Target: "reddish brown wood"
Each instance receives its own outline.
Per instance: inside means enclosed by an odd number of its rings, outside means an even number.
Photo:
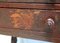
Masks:
[[[2,31],[0,32],[2,34],[12,35],[12,36],[21,36],[21,37],[33,38],[33,39],[49,40],[49,41],[52,41],[57,43],[60,43],[60,34],[58,30],[60,29],[60,24],[59,23],[60,23],[60,4],[56,4],[54,6],[48,5],[47,4],[26,4],[26,3],[0,3],[1,14],[0,15],[1,15],[1,19],[0,19],[1,21],[0,21],[0,30]],[[20,9],[20,10],[18,11],[19,14],[18,15],[22,15],[24,19],[23,20],[21,20],[22,17],[19,16],[21,21],[21,22],[24,20],[25,25],[22,26],[25,26],[23,29],[20,29],[20,28],[15,28],[13,27],[13,24],[11,24],[11,22],[8,22],[8,21],[5,24],[3,20],[5,20],[4,17],[7,17],[8,18],[8,17],[11,17],[12,14],[17,14],[16,11],[18,7],[18,9]],[[46,37],[44,36],[45,34],[44,33],[45,33],[45,30],[47,28],[47,24],[46,24],[47,23],[47,20],[48,18],[52,18],[55,21],[55,25],[52,26],[52,28],[51,28],[53,32],[52,32],[52,37],[50,38],[50,37]],[[25,27],[28,27],[29,28],[31,26],[32,26],[30,29],[25,29]],[[22,13],[27,15],[22,15],[22,14],[20,14],[21,12],[19,12],[19,11],[22,11]],[[41,10],[41,9],[50,9],[50,10]],[[21,9],[21,8],[28,8],[28,9]],[[6,8],[10,8],[10,9],[6,9]],[[36,9],[40,9],[40,10],[36,10]],[[52,9],[56,9],[56,10],[52,10]],[[38,26],[37,26],[37,22],[38,22]],[[15,8],[12,10],[12,8]],[[32,8],[31,10],[29,8]],[[35,9],[34,11],[33,9]],[[32,20],[32,18],[34,19]],[[36,20],[38,18],[38,20]],[[27,23],[29,21],[29,23]],[[33,21],[33,23],[31,21]],[[35,27],[33,28],[33,26]],[[39,28],[37,28],[39,26]],[[2,30],[1,28],[3,28]],[[40,37],[41,35],[42,37]],[[34,25],[31,24],[34,24]],[[7,11],[9,11],[7,12]],[[13,11],[11,12],[11,11]],[[30,14],[28,15],[28,14]],[[10,19],[12,19],[10,18]],[[31,25],[29,26],[29,25]],[[20,35],[20,34],[22,34]],[[50,7],[51,6],[51,7]],[[2,13],[3,12],[3,13]],[[38,17],[39,17],[39,18]],[[35,21],[34,21],[35,20]],[[39,20],[40,20],[40,21]],[[38,21],[39,21],[39,22]],[[9,23],[10,23],[10,24]],[[30,24],[29,24],[30,23]],[[28,25],[29,24],[29,25]],[[37,26],[37,27],[36,26]],[[32,29],[31,29],[32,28]]]
[[[29,4],[25,3],[0,3],[0,7],[7,7],[18,8],[38,8],[36,9],[40,8],[38,9],[44,9],[45,8],[46,10],[46,4],[31,4],[27,3]]]

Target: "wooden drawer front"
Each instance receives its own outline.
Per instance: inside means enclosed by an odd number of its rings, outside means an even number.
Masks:
[[[57,20],[59,22],[58,20],[60,20],[60,15],[57,13],[60,13],[56,11],[58,10],[54,11],[56,10],[47,11],[49,10],[36,10],[22,9],[12,9],[0,8],[1,12],[0,10],[0,28],[6,28],[10,29],[8,28],[13,29],[20,29],[27,30],[40,32],[44,32],[45,29],[48,28],[47,20],[50,18],[52,18],[54,21],[56,25]],[[52,30],[53,30],[53,29],[52,28]]]
[[[6,9],[6,8],[0,8],[1,11],[0,11],[1,12],[0,15],[1,17],[0,17],[0,27],[6,27],[6,28],[18,28],[18,29],[28,29],[28,30],[35,30],[35,29],[39,31],[41,30],[42,31],[42,29],[45,29],[46,28],[46,25],[48,25],[48,24],[46,24],[47,23],[47,19],[52,18],[54,20],[54,23],[56,21],[57,18],[55,16],[59,16],[59,14],[56,13],[54,10],[48,11],[48,10],[29,10],[29,9]],[[41,29],[41,28],[43,28]]]
[[[18,28],[18,29],[28,29],[28,30],[31,30],[32,29],[32,30],[35,30],[37,28],[38,31],[40,31],[40,28],[43,28],[44,25],[44,28],[45,28],[45,22],[46,20],[45,19],[47,19],[48,16],[50,16],[50,15],[48,15],[48,13],[47,12],[49,12],[49,11],[44,11],[44,10],[29,10],[29,9],[5,9],[5,8],[0,8],[1,11],[0,11],[1,12],[0,15],[1,17],[0,17],[0,27],[6,27],[6,28]],[[47,16],[48,15],[48,16]]]

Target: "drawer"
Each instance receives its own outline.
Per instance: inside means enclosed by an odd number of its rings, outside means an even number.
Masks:
[[[54,20],[54,22],[58,20],[60,18],[55,18],[59,16],[59,14],[57,14],[54,10],[48,11],[50,10],[38,10],[24,9],[10,9],[4,8],[0,8],[1,12],[0,10],[0,27],[4,27],[13,28],[24,29],[28,29],[28,30],[32,29],[33,30],[34,28],[34,31],[36,27],[39,32],[40,30],[40,28],[45,28],[46,24],[48,19],[50,18]]]
[[[7,8],[0,8],[1,11],[0,11],[0,31],[2,31],[2,34],[12,35],[13,34],[14,36],[21,36],[19,34],[21,33],[22,35],[24,35],[24,34],[31,34],[32,35],[33,34],[33,37],[34,35],[39,36],[42,35],[44,38],[46,38],[46,36],[43,36],[46,35],[46,34],[49,35],[49,32],[52,32],[50,35],[53,33],[54,27],[51,28],[51,30],[49,30],[50,29],[48,25],[50,25],[48,24],[48,20],[51,19],[53,20],[51,26],[53,26],[53,23],[54,23],[54,25],[58,25],[60,20],[60,15],[59,15],[59,12],[56,11],[54,10],[49,11],[49,10],[31,10],[31,9],[7,9]],[[22,36],[22,37],[28,37],[28,36]],[[39,38],[36,38],[39,39]],[[21,31],[23,31],[21,32]],[[48,32],[48,31],[50,31]],[[27,32],[29,32],[27,33]],[[59,26],[60,26],[60,25]],[[59,28],[60,28],[60,27]],[[8,33],[7,33],[8,32]],[[19,32],[20,32],[20,33]],[[14,34],[13,33],[14,33]],[[16,35],[17,34],[17,35]],[[42,39],[43,39],[43,38]]]

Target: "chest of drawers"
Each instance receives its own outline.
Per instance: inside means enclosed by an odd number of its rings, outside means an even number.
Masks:
[[[40,3],[42,4],[38,3],[16,3],[8,2],[10,3],[6,2],[2,3],[1,1],[0,6],[0,34],[10,35],[19,37],[30,38],[40,40],[50,41],[54,41],[59,42],[60,38],[60,4],[50,4],[52,3],[48,4],[44,4]]]

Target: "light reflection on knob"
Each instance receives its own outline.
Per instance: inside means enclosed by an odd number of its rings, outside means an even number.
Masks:
[[[48,18],[47,21],[47,23],[49,26],[54,25],[55,22],[54,21],[52,18]]]

